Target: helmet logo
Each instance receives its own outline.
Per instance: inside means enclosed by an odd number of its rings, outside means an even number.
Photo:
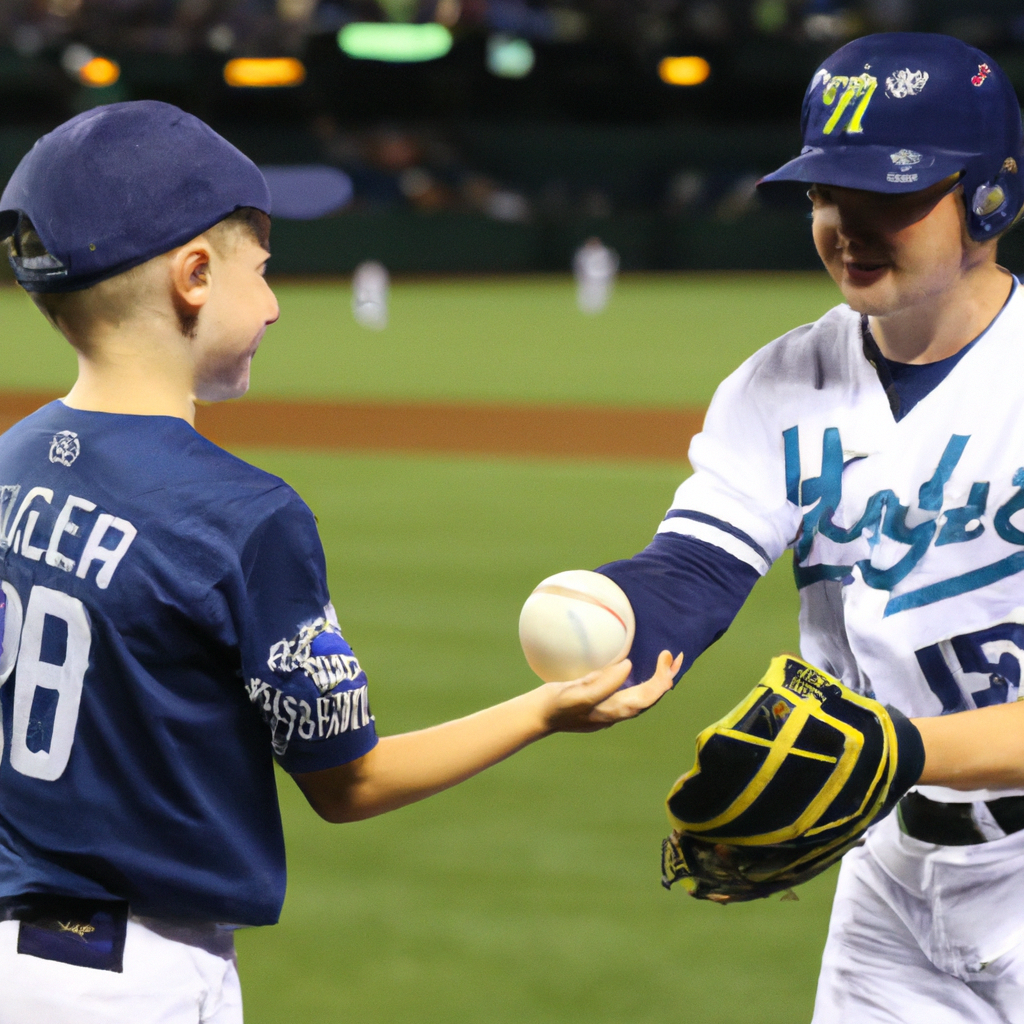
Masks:
[[[890,159],[900,173],[890,172],[886,175],[887,182],[905,184],[917,181],[918,177],[917,173],[908,173],[914,165],[918,164],[922,159],[921,154],[905,148],[890,154]]]
[[[892,163],[898,166],[901,171],[906,172],[913,166],[919,163],[922,159],[921,154],[905,148],[890,154],[890,159]]]
[[[978,73],[974,76],[971,79],[972,84],[977,87],[982,85],[991,72],[991,68],[987,64],[983,63],[978,65]]]
[[[907,68],[897,71],[886,79],[886,92],[888,96],[898,99],[918,95],[924,88],[929,78],[928,72],[919,71],[912,71]]]
[[[835,108],[822,130],[823,134],[828,135],[832,133],[855,100],[859,100],[849,117],[845,129],[848,134],[863,133],[862,120],[872,97],[877,87],[877,78],[866,73],[856,77],[838,76],[829,77],[821,99],[826,107],[835,104]]]

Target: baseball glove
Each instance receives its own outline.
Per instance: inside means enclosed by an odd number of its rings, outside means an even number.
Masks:
[[[698,735],[695,766],[675,783],[666,802],[674,832],[663,843],[663,884],[667,888],[680,879],[693,897],[724,903],[759,899],[805,882],[831,865],[857,843],[870,824],[888,813],[920,776],[924,766],[924,748],[917,728],[898,711],[860,695],[795,656],[775,657],[765,677],[734,710]]]

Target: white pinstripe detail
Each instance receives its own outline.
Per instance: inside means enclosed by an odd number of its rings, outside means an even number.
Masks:
[[[673,533],[684,536],[690,536],[718,547],[754,568],[762,576],[768,572],[770,565],[761,555],[748,545],[734,536],[721,530],[715,526],[688,519],[678,517],[662,521],[658,529],[657,533]]]

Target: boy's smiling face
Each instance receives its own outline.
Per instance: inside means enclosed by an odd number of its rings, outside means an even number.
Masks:
[[[268,325],[276,321],[279,315],[279,307],[275,296],[264,276],[268,253],[250,233],[241,231],[233,243],[222,252],[212,251],[206,272],[209,276],[209,296],[202,308],[192,346],[194,372],[194,396],[201,401],[217,401],[240,397],[249,387],[251,361]]]

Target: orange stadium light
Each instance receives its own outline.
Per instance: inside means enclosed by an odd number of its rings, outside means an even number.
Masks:
[[[710,64],[704,58],[697,56],[682,56],[678,57],[666,57],[660,61],[658,67],[659,77],[667,84],[678,86],[693,86],[701,84],[707,80],[711,72]]]
[[[224,69],[224,79],[229,86],[243,88],[255,88],[288,87],[300,85],[305,80],[306,70],[302,62],[295,58],[236,58],[227,62]]]
[[[101,88],[110,86],[116,83],[120,76],[120,67],[116,62],[102,57],[93,57],[81,66],[78,71],[78,77],[84,85],[95,88]]]

